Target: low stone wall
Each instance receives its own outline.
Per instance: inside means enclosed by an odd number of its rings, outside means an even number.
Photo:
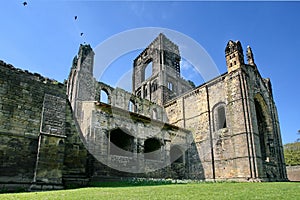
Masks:
[[[289,180],[292,181],[300,181],[300,165],[296,166],[288,166],[286,167],[287,171],[287,175]]]

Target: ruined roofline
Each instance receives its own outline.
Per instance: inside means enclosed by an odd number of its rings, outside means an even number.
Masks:
[[[8,69],[12,71],[18,72],[28,76],[30,78],[36,81],[46,84],[50,84],[57,85],[63,88],[64,84],[54,79],[49,79],[51,78],[45,77],[43,76],[38,73],[33,73],[27,70],[25,70],[18,68],[14,67],[12,64],[8,64],[6,63],[2,60],[0,60],[0,66]]]
[[[189,95],[189,93],[191,94],[195,91],[207,85],[213,84],[215,82],[220,80],[221,79],[226,78],[224,77],[228,75],[228,72],[226,72],[222,74],[214,78],[213,78],[210,80],[201,84],[200,85],[195,87],[188,91],[180,95],[175,98],[168,101],[163,105],[164,107],[167,106],[178,99],[183,97],[184,96]]]
[[[137,59],[145,53],[150,47],[152,45],[157,42],[160,38],[163,40],[165,40],[169,42],[179,50],[179,46],[172,41],[168,38],[167,38],[165,34],[161,33],[159,33],[159,34],[146,48],[134,59],[134,63],[135,63]]]

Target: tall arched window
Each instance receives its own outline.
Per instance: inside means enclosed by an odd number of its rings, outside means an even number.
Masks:
[[[270,162],[270,157],[274,157],[273,152],[275,151],[274,146],[274,142],[273,137],[271,137],[273,131],[272,124],[272,119],[270,114],[269,109],[264,99],[260,94],[256,94],[254,100],[255,110],[256,112],[257,128],[259,136],[260,147],[261,153],[261,157],[263,161]]]
[[[225,104],[222,103],[218,105],[213,109],[214,116],[213,114],[214,120],[214,130],[216,131],[220,129],[226,128],[227,126],[226,115]]]
[[[261,151],[262,160],[266,160],[267,156],[266,149],[266,140],[265,136],[267,131],[266,128],[266,122],[265,118],[263,114],[262,108],[260,104],[257,100],[255,100],[255,104],[256,114],[258,128],[259,134],[260,147]]]
[[[220,106],[217,111],[218,113],[218,129],[226,128],[227,127],[226,120],[225,110],[225,106]]]

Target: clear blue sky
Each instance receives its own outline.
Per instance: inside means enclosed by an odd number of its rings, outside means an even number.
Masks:
[[[192,38],[202,45],[212,58],[222,74],[226,71],[224,52],[225,46],[229,39],[240,40],[245,50],[248,44],[252,47],[257,65],[263,77],[270,77],[272,81],[275,101],[278,109],[281,126],[281,130],[284,143],[293,142],[298,138],[297,132],[300,128],[300,99],[299,84],[300,64],[299,60],[300,50],[300,2],[177,2],[114,2],[92,1],[35,1],[27,0],[28,6],[21,5],[23,1],[15,0],[1,1],[0,24],[0,59],[12,64],[16,67],[39,73],[47,77],[62,81],[67,78],[73,57],[77,54],[80,43],[87,43],[94,47],[113,35],[129,29],[145,27],[161,27],[178,31]],[[128,59],[124,56],[120,68],[132,69],[132,58]],[[134,58],[136,54],[128,55]],[[75,14],[79,19],[74,20]],[[84,35],[80,36],[81,31]]]

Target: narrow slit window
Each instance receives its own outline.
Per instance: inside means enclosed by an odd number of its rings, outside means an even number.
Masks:
[[[168,82],[168,89],[172,91],[173,91],[173,86],[172,82]]]

